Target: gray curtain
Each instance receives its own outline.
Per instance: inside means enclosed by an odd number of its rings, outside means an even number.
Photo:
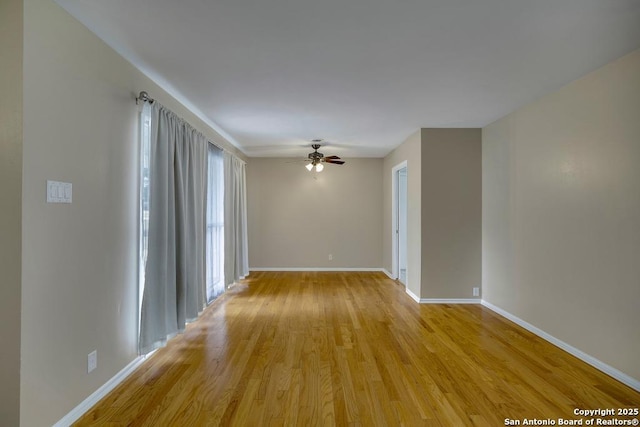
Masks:
[[[248,263],[248,251],[246,197],[246,176],[245,163],[231,154],[225,152],[224,159],[225,188],[224,197],[224,217],[225,275],[225,286],[228,287],[236,281],[249,274]]]
[[[205,255],[207,176],[207,140],[187,123],[156,102],[152,107],[151,120],[148,248],[140,325],[140,350],[143,355],[164,344],[170,337],[183,330],[187,321],[194,320],[206,305],[205,281]]]

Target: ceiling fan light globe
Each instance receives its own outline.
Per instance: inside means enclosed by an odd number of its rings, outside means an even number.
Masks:
[[[324,168],[324,166],[320,163],[319,162],[316,166],[316,170],[317,172],[321,172]]]
[[[306,165],[305,166],[308,171],[311,171],[313,168],[313,164],[311,163],[309,163]]]

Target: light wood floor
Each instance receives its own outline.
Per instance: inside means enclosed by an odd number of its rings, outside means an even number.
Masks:
[[[479,305],[418,305],[405,294],[404,289],[381,273],[252,273],[249,279],[235,287],[209,307],[198,321],[153,356],[123,383],[80,419],[76,425],[141,426],[207,426],[211,425],[266,426],[423,426],[505,426],[505,418],[572,419],[574,409],[640,407],[640,394]]]

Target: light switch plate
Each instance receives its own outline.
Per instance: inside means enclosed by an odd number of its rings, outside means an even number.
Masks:
[[[61,182],[49,180],[47,180],[47,203],[72,203],[72,183]]]

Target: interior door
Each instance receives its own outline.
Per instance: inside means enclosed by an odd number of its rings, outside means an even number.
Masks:
[[[407,168],[405,167],[397,170],[397,179],[396,181],[398,185],[397,192],[397,242],[398,246],[397,250],[398,258],[397,262],[398,268],[398,280],[402,283],[406,285],[407,275]]]

